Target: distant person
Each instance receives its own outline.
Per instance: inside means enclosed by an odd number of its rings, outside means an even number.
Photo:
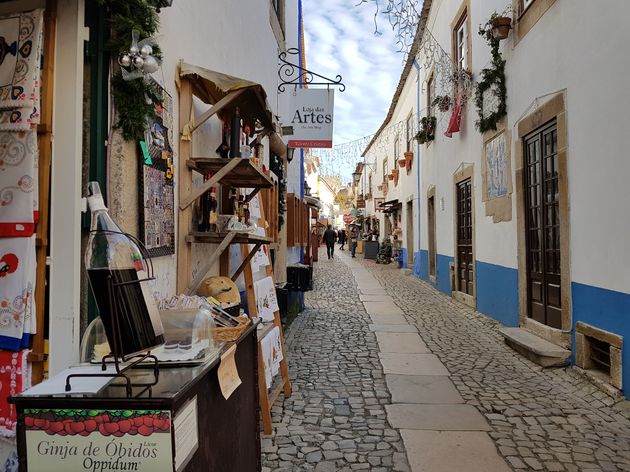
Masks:
[[[357,227],[353,227],[350,233],[350,247],[352,258],[355,258],[356,249],[357,245],[357,241],[359,234]]]
[[[346,232],[344,229],[340,229],[338,232],[338,241],[340,244],[340,249],[343,250],[347,240]]]
[[[336,230],[332,229],[332,225],[328,225],[326,230],[323,235],[323,238],[325,242],[327,247],[327,251],[328,259],[332,259],[334,256],[334,245],[336,241],[337,237]]]

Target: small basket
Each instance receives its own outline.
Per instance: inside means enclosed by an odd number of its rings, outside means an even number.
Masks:
[[[251,321],[250,319],[245,319],[240,317],[236,319],[239,321],[239,326],[231,327],[216,327],[211,329],[212,336],[215,341],[226,342],[235,341],[240,338],[240,337],[244,331],[249,325]]]

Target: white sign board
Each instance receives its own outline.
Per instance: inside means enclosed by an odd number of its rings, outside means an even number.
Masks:
[[[291,94],[287,115],[283,117],[282,126],[293,128],[293,134],[288,136],[288,146],[292,148],[332,148],[334,98],[334,89],[295,89]]]

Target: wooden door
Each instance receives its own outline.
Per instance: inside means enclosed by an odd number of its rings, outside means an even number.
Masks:
[[[525,171],[526,219],[528,316],[541,323],[556,328],[561,328],[561,309],[560,228],[557,145],[557,129],[554,121],[526,137],[524,141],[524,151],[526,167]]]
[[[435,277],[436,273],[436,239],[435,206],[435,197],[431,196],[428,200],[427,210],[428,218],[428,271],[429,275]]]
[[[469,178],[457,183],[457,287],[458,291],[469,295],[474,295],[474,264],[472,240],[473,236],[472,209],[472,196],[471,179]]]

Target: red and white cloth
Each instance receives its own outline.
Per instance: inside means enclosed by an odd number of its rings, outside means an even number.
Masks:
[[[8,403],[8,397],[16,395],[31,387],[31,376],[32,372],[31,365],[27,360],[28,354],[31,350],[23,350],[18,352],[0,351],[0,436],[9,437],[15,437],[17,418],[15,405]]]
[[[29,346],[31,335],[36,332],[36,322],[34,296],[36,273],[35,235],[29,238],[0,238],[0,349],[16,351]]]
[[[33,130],[16,132],[8,131],[0,131],[0,237],[28,237],[34,234],[38,215],[38,162],[37,131]]]
[[[452,134],[460,131],[463,105],[460,105],[460,101],[458,97],[454,98],[454,103],[452,112],[447,129],[444,134],[446,136],[450,138]]]

